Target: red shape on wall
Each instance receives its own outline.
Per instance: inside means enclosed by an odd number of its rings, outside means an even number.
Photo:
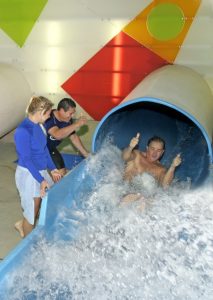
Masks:
[[[61,86],[86,112],[96,120],[100,120],[108,111],[119,104],[150,72],[169,63],[124,33],[120,32],[75,73]]]

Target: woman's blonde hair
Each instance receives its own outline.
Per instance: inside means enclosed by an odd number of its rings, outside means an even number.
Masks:
[[[29,114],[34,114],[38,111],[43,111],[45,113],[52,108],[54,104],[48,99],[42,96],[33,96],[30,100],[30,102],[26,110],[26,113]]]

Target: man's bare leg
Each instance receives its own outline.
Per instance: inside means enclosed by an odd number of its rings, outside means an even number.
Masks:
[[[145,200],[145,199],[143,195],[139,193],[136,194],[132,193],[133,194],[129,194],[124,197],[123,198],[121,201],[121,205],[128,204],[126,203],[131,203],[139,200],[143,200],[141,201],[140,202],[140,206],[139,204],[138,208],[142,213],[145,209],[145,205],[146,207]]]
[[[120,201],[123,203],[128,203],[139,200],[139,199],[143,197],[140,193],[135,194],[133,193],[131,194],[129,194],[123,197],[124,198]]]
[[[23,223],[23,219],[18,221],[14,224],[15,229],[19,232],[19,233],[22,239],[24,236]]]
[[[146,207],[145,199],[144,198],[141,204],[140,202],[140,206],[139,204],[138,209],[142,212],[144,212]]]

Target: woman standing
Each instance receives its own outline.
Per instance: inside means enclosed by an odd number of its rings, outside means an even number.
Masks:
[[[32,97],[26,111],[27,116],[17,128],[15,132],[15,142],[18,159],[18,163],[15,176],[16,185],[20,195],[23,212],[23,219],[15,224],[15,228],[19,231],[20,235],[24,237],[30,233],[34,227],[37,218],[41,203],[41,199],[45,196],[45,192],[53,183],[53,181],[58,181],[61,177],[52,160],[46,145],[47,143],[47,138],[42,125],[49,117],[53,104],[52,102],[44,97],[40,96],[41,97]],[[50,176],[47,170],[50,170]]]

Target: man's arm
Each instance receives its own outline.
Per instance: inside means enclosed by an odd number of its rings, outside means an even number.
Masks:
[[[123,150],[122,155],[122,159],[125,161],[127,161],[133,158],[134,155],[133,150],[135,148],[139,141],[140,134],[138,132],[136,136],[137,137],[133,137],[130,142],[129,146]]]
[[[61,140],[65,138],[71,134],[78,128],[76,123],[69,125],[68,126],[63,128],[59,128],[56,126],[53,127],[48,130],[48,134],[55,138],[57,140]]]
[[[70,137],[70,139],[73,144],[80,152],[85,158],[88,157],[89,153],[84,146],[81,140],[78,135],[74,133],[74,135],[73,133]]]
[[[133,148],[132,148],[129,146],[123,150],[122,154],[122,158],[125,162],[126,161],[133,159]]]
[[[71,134],[76,130],[82,126],[86,124],[87,121],[85,117],[81,117],[74,123],[63,128],[60,128],[56,126],[52,127],[48,130],[48,134],[49,134],[53,137],[58,140],[61,140],[67,137]]]
[[[162,175],[161,183],[164,189],[165,188],[166,188],[171,184],[174,177],[174,175],[176,167],[180,165],[181,163],[181,157],[179,153],[173,160],[172,164],[171,165],[168,170],[164,172],[163,177]]]

